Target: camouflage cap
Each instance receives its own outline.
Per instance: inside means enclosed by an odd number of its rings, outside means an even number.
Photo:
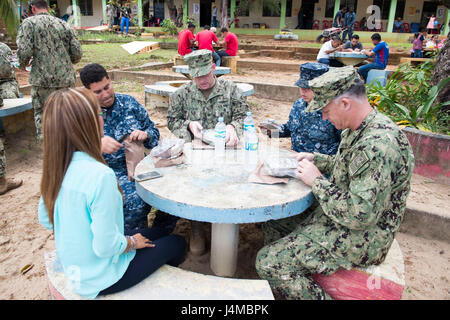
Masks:
[[[184,59],[187,63],[189,67],[190,76],[194,78],[203,76],[211,72],[212,65],[213,63],[211,50],[203,49],[201,50],[196,50],[184,56]]]
[[[307,112],[315,112],[323,108],[335,98],[346,92],[350,87],[356,84],[363,83],[355,68],[351,66],[346,66],[348,67],[335,68],[310,81],[309,84],[314,93],[314,98],[308,105],[306,109]]]

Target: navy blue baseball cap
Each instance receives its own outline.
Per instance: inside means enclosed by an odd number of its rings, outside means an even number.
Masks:
[[[310,87],[308,83],[311,80],[329,71],[329,67],[327,65],[320,63],[313,63],[309,62],[300,65],[300,77],[294,85],[305,89],[309,89]]]

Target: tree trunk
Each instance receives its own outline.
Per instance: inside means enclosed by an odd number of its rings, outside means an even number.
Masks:
[[[447,40],[436,58],[436,62],[435,71],[432,79],[433,85],[438,85],[442,81],[450,76],[450,32],[447,36]],[[445,102],[450,100],[450,85],[445,86],[447,87],[442,88],[437,98],[438,102]],[[450,8],[450,0],[445,0],[444,5],[448,8],[446,9]]]
[[[177,22],[176,13],[177,15],[177,9],[174,3],[174,0],[167,0],[167,8],[168,6],[170,20],[175,23]]]
[[[228,8],[228,0],[222,0],[222,4],[221,21],[221,28],[228,28]]]

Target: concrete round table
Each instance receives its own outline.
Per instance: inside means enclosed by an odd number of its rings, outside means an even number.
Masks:
[[[191,77],[189,73],[189,66],[187,65],[175,65],[177,66],[173,66],[172,69],[174,72],[183,74],[185,76],[189,79],[191,79]],[[214,74],[218,77],[219,77],[226,74],[230,74],[231,72],[231,68],[227,67],[223,67],[219,66],[219,67],[216,66]]]
[[[211,269],[218,276],[231,276],[235,273],[237,261],[239,224],[244,223],[254,223],[291,217],[304,211],[313,203],[314,197],[310,188],[298,179],[289,179],[289,183],[272,185],[251,183],[247,182],[250,172],[245,169],[244,153],[242,149],[226,149],[224,157],[216,158],[214,150],[193,150],[191,144],[187,143],[184,147],[185,163],[181,165],[156,169],[162,173],[163,177],[136,183],[137,192],[142,199],[153,207],[168,213],[187,219],[212,223],[211,252]],[[268,146],[260,145],[259,159],[269,156],[292,156],[291,151]],[[155,169],[153,163],[149,155],[136,166],[135,175]]]
[[[365,54],[357,52],[334,52],[330,54],[329,53],[330,58],[333,58],[345,64],[346,65],[356,65],[364,61],[364,60],[369,58],[370,57]]]

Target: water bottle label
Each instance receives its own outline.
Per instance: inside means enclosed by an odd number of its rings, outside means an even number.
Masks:
[[[224,130],[222,131],[215,131],[215,137],[218,138],[225,138],[226,136],[226,131]]]
[[[246,150],[254,151],[258,150],[258,144],[257,142],[255,143],[247,143],[246,148]]]
[[[244,124],[244,131],[248,131],[250,128],[254,128],[254,125],[252,124]]]

